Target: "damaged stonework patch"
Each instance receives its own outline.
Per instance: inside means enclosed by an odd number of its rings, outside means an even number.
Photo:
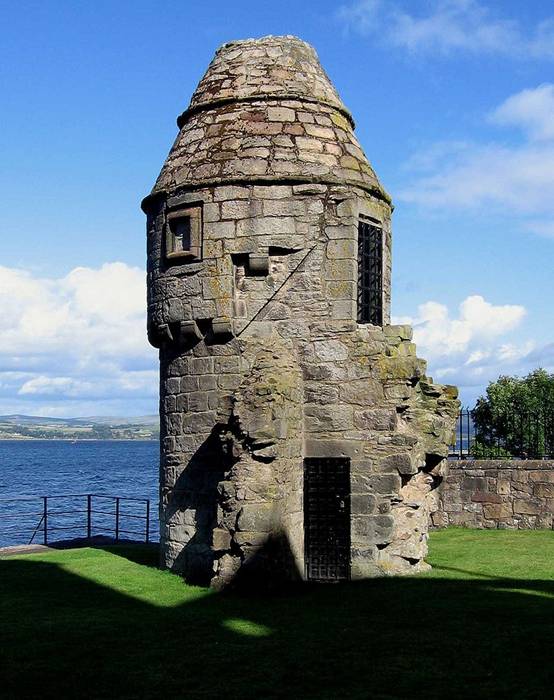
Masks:
[[[246,561],[260,569],[275,569],[275,561],[267,561],[263,551],[269,541],[281,537],[289,546],[289,551],[278,552],[272,547],[272,557],[287,557],[295,550],[299,559],[302,549],[302,542],[298,540],[302,517],[301,487],[302,423],[303,384],[300,370],[292,349],[292,343],[284,341],[275,335],[263,340],[242,341],[243,358],[249,367],[242,382],[232,396],[232,411],[227,430],[221,432],[224,449],[231,457],[232,467],[219,485],[220,501],[213,548],[220,554],[214,563],[215,576],[211,584],[217,588],[228,580],[229,571],[236,572]]]

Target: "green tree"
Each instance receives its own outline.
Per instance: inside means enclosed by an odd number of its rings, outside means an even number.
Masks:
[[[472,449],[472,456],[493,458],[502,456],[527,457],[539,457],[551,455],[554,451],[554,374],[549,374],[545,369],[538,369],[531,372],[526,377],[503,376],[488,385],[485,396],[480,397],[472,413],[475,429],[475,439]]]

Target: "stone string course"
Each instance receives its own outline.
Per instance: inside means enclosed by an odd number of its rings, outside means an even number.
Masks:
[[[439,488],[438,510],[432,516],[435,527],[445,527],[449,525],[493,529],[537,529],[553,527],[554,504],[554,461],[477,460],[450,462],[449,477]]]
[[[304,575],[303,459],[307,457],[350,457],[351,478],[351,572],[353,578],[423,570],[430,511],[446,465],[445,458],[458,411],[455,388],[433,384],[415,350],[408,326],[390,326],[391,204],[354,137],[349,116],[309,46],[289,36],[226,44],[216,55],[182,119],[180,132],[151,195],[145,200],[148,240],[148,329],[151,342],[160,348],[161,484],[161,540],[163,565],[220,588],[243,571],[258,570],[290,579]],[[383,327],[357,324],[357,234],[361,215],[379,223],[383,231]],[[202,207],[202,261],[168,265],[163,249],[167,212],[189,206]]]

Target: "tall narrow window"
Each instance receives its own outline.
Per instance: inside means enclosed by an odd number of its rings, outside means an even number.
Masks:
[[[381,326],[383,322],[383,290],[382,285],[383,275],[382,271],[383,263],[383,233],[381,228],[368,221],[360,220],[358,227],[358,280],[357,313],[358,322]]]

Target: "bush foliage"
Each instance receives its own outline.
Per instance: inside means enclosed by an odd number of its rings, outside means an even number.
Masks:
[[[477,458],[495,458],[506,457],[537,458],[549,456],[554,452],[554,374],[549,374],[545,369],[538,369],[521,378],[516,376],[503,376],[488,385],[485,396],[478,399],[476,406],[471,413],[475,429],[475,439],[472,449],[472,455]]]

